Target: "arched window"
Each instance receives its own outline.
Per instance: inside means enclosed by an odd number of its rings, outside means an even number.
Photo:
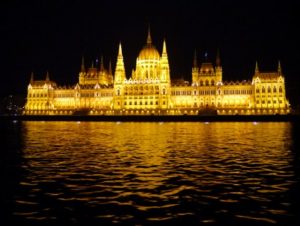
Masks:
[[[262,87],[262,93],[265,93],[265,89],[266,88]]]
[[[276,87],[273,88],[273,93],[276,93],[277,91]]]
[[[166,92],[165,88],[163,88],[162,93],[164,96],[166,93]]]
[[[206,87],[207,86],[209,86],[209,81],[207,79],[205,82]]]
[[[271,89],[272,88],[268,87],[268,93],[271,93]]]
[[[259,93],[260,91],[258,87],[256,90],[256,93]]]
[[[200,80],[200,86],[203,86],[203,82],[204,81]]]
[[[212,86],[216,85],[215,84],[214,80],[212,80],[211,83]]]
[[[282,93],[282,87],[280,85],[279,89],[279,93]]]

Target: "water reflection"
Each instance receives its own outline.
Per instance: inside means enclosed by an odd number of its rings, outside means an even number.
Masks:
[[[204,224],[215,225],[265,225],[279,223],[295,222],[295,216],[290,207],[293,201],[288,190],[297,182],[293,166],[291,124],[285,123],[143,123],[55,122],[22,122],[24,147],[21,166],[24,171],[15,198],[14,216],[16,222],[39,223],[73,225],[108,225],[112,224],[131,225],[173,225],[177,224],[198,225]]]

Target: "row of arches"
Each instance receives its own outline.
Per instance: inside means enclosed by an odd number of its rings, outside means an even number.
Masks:
[[[276,85],[275,87],[274,85],[273,89],[269,86],[268,85],[267,90],[263,85],[261,89],[257,87],[256,89],[256,93],[261,93],[259,92],[263,93],[267,93],[265,92],[269,93],[274,92],[272,93],[277,93],[277,90],[280,94],[281,93],[283,92],[283,88],[281,86],[277,89]]]

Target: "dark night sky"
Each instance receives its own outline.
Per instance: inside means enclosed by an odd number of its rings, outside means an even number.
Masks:
[[[104,54],[105,64],[111,59],[114,67],[116,59],[118,42],[122,42],[127,74],[135,65],[135,60],[139,51],[145,44],[148,24],[150,23],[153,42],[161,53],[162,39],[166,38],[172,77],[183,77],[190,80],[193,51],[197,49],[200,62],[204,60],[204,53],[208,52],[208,59],[215,61],[216,50],[220,48],[224,75],[224,80],[238,80],[251,79],[254,69],[255,63],[257,59],[261,70],[269,71],[277,69],[277,60],[281,60],[287,83],[288,97],[294,105],[300,102],[300,69],[298,63],[300,59],[299,38],[299,3],[295,1],[199,1],[146,1],[118,1],[114,0],[98,1],[61,0],[57,1],[16,1],[12,0],[0,3],[0,32],[1,80],[1,97],[11,94],[25,94],[32,70],[37,78],[43,79],[48,70],[51,78],[61,85],[73,84],[78,81],[78,74],[82,55],[85,56],[87,66],[91,65],[91,61]]]

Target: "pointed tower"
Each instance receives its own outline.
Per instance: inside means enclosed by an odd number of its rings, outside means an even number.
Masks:
[[[195,48],[194,55],[193,63],[192,72],[192,83],[196,83],[198,80],[198,71],[199,71],[197,59],[197,52]]]
[[[278,74],[282,74],[282,72],[281,63],[279,59],[278,64]]]
[[[30,84],[33,84],[34,80],[34,74],[35,73],[31,72],[30,80]]]
[[[100,71],[103,72],[104,70],[104,63],[103,56],[101,56],[100,65]]]
[[[109,61],[108,76],[108,81],[109,85],[112,85],[114,81],[113,80],[113,76],[112,69],[111,60]]]
[[[46,75],[45,81],[48,82],[50,81],[49,72],[47,70]]]
[[[86,71],[85,67],[84,56],[82,56],[81,63],[81,69],[79,73],[79,84],[84,84],[85,82]]]
[[[119,84],[123,83],[123,82],[125,79],[126,78],[125,73],[124,62],[122,52],[121,42],[119,45],[119,47],[117,60],[115,72],[115,77],[114,75],[115,79],[115,84]]]
[[[84,60],[84,56],[82,56],[81,65],[81,72],[85,72],[85,67]]]
[[[168,82],[170,82],[170,74],[168,58],[166,46],[166,42],[164,38],[163,45],[161,60],[160,60],[162,72],[160,77],[161,81]]]
[[[218,48],[216,58],[216,67],[221,67],[221,65],[220,52]]]
[[[259,74],[259,70],[258,63],[256,60],[255,70],[255,74]]]
[[[111,60],[109,62],[109,67],[108,71],[110,75],[112,75],[112,71]]]
[[[218,48],[216,56],[216,65],[215,69],[216,73],[216,85],[218,82],[222,82],[222,68],[221,63],[220,52]]]
[[[149,25],[148,30],[147,41],[147,45],[151,45],[152,43],[151,32],[150,31],[150,27]]]
[[[194,52],[193,66],[193,67],[197,68],[198,66],[197,57],[197,53],[196,48]]]

